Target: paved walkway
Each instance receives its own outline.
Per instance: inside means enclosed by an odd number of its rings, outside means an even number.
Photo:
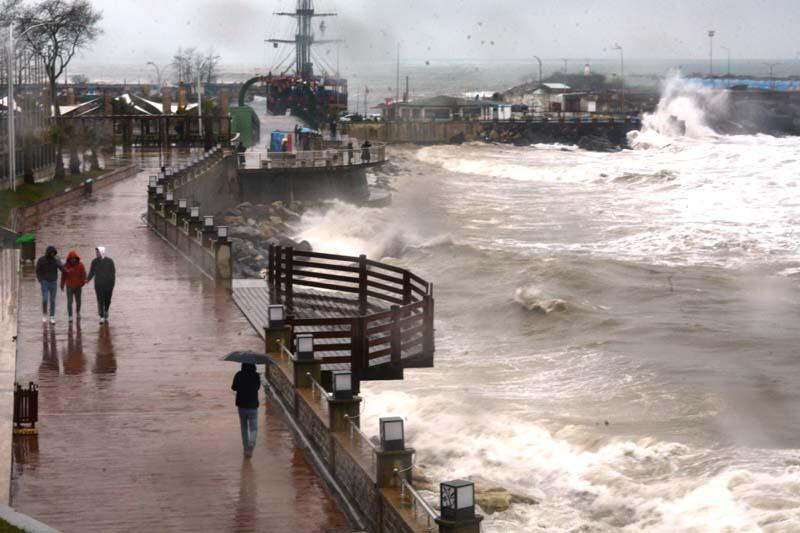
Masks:
[[[234,349],[262,349],[261,341],[234,305],[227,291],[216,287],[141,224],[148,172],[144,173],[100,191],[95,197],[53,212],[35,229],[40,247],[54,243],[63,257],[74,247],[89,266],[95,245],[103,244],[116,263],[118,279],[107,327],[98,324],[92,286],[84,288],[83,320],[70,328],[66,320],[66,298],[59,292],[56,326],[41,324],[39,287],[31,277],[25,280],[21,289],[20,331],[17,378],[20,382],[35,381],[40,385],[39,439],[15,438],[12,486],[12,506],[63,531],[251,531],[292,532],[349,530],[345,519],[271,404],[261,411],[257,446],[252,460],[244,460],[231,382],[238,365],[218,361],[220,356]]]

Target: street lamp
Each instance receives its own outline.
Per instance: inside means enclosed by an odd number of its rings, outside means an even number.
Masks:
[[[621,109],[624,117],[625,113],[625,89],[624,82],[625,84],[624,65],[624,51],[622,46],[615,42],[613,49],[619,51],[620,55],[620,64],[621,72],[620,70],[621,102]]]
[[[11,190],[16,192],[16,169],[15,122],[14,85],[14,69],[15,57],[13,31],[13,22],[9,27],[8,81],[7,109],[8,123],[8,145],[9,167],[9,178],[11,181]],[[30,31],[38,27],[45,26],[47,23],[40,23],[31,26],[21,33],[20,37],[24,36]],[[56,101],[52,105],[58,105]]]
[[[538,64],[539,72],[539,85],[541,88],[542,80],[542,63],[541,59],[537,56],[532,56],[537,60]]]
[[[709,73],[710,77],[713,77],[713,38],[715,34],[715,30],[708,30],[707,34],[709,38],[710,47],[709,52]]]
[[[147,66],[151,66],[156,70],[158,87],[161,88],[162,86],[162,80],[161,76],[160,69],[155,63],[151,61],[146,63]]]
[[[730,77],[731,73],[731,61],[730,59],[731,55],[730,48],[726,46],[720,47],[725,50],[727,54],[727,76]]]

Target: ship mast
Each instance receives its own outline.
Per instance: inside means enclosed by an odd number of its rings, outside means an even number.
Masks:
[[[310,79],[314,77],[313,68],[313,63],[311,57],[311,48],[314,43],[327,43],[338,42],[338,40],[315,40],[312,27],[313,19],[317,17],[327,17],[336,16],[336,13],[315,13],[313,0],[297,0],[296,12],[279,12],[274,15],[293,17],[297,19],[297,32],[294,40],[272,39],[267,39],[267,42],[275,43],[294,44],[296,49],[296,75],[300,76],[305,79]]]

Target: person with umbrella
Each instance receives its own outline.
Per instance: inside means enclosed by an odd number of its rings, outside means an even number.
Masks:
[[[242,441],[245,456],[251,457],[256,441],[258,426],[258,393],[260,386],[260,378],[254,363],[242,363],[241,370],[235,376],[231,388],[236,394],[236,405],[238,409]]]

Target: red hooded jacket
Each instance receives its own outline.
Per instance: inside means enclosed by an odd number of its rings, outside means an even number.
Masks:
[[[74,250],[69,252],[67,259],[64,263],[64,271],[62,274],[60,285],[62,289],[66,286],[73,289],[81,287],[86,284],[87,274],[85,268],[76,252]]]

